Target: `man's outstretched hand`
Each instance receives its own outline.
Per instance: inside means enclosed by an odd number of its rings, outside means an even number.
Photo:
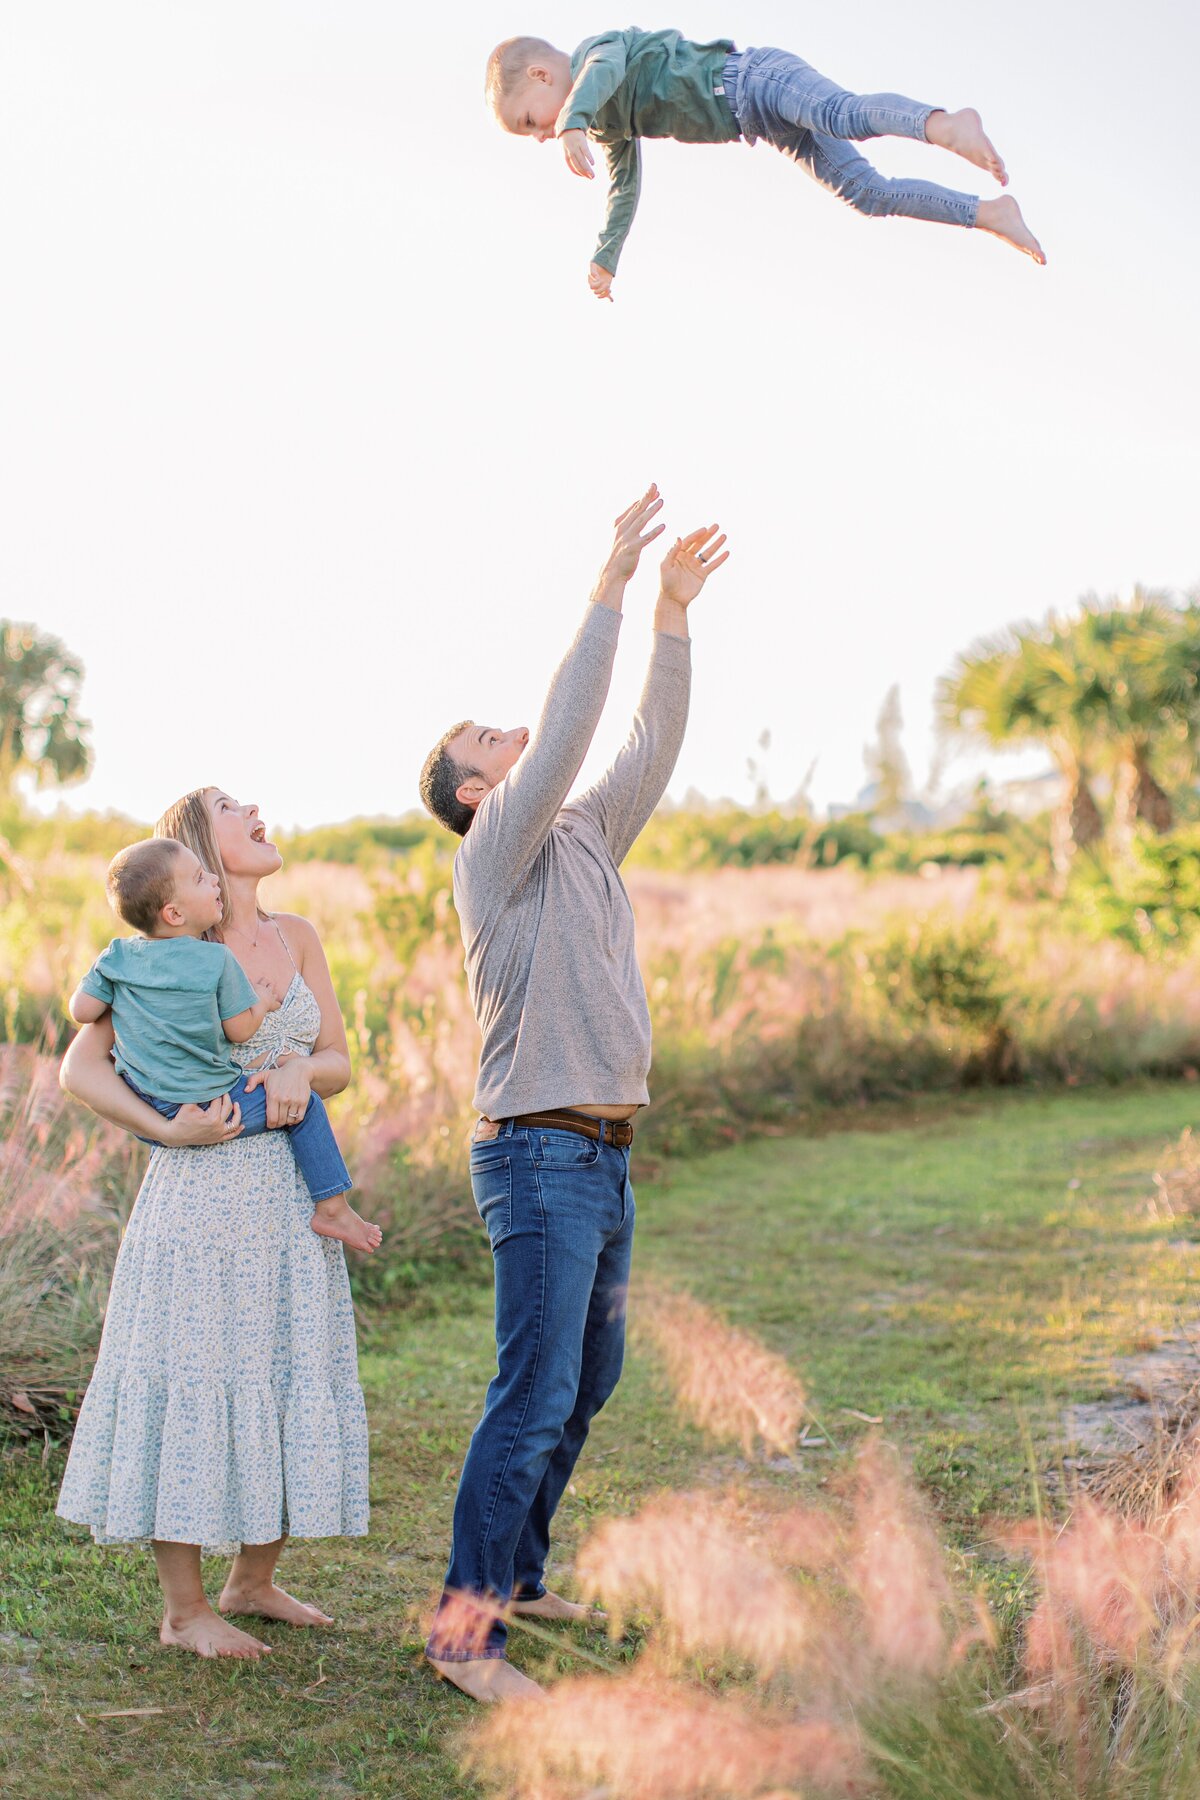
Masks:
[[[591,291],[598,299],[612,301],[613,297],[611,289],[613,278],[612,273],[596,262],[591,262],[589,269],[589,287]]]
[[[708,577],[728,559],[729,552],[721,550],[727,539],[715,523],[712,527],[701,527],[674,543],[661,565],[661,592],[663,600],[686,609],[699,593]]]
[[[651,526],[651,521],[664,505],[655,483],[614,521],[615,531],[613,545],[602,571],[593,599],[616,610],[620,610],[624,587],[636,571],[643,549],[665,530],[662,524]]]

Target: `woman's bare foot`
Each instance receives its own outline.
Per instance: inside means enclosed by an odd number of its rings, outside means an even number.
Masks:
[[[502,1657],[483,1658],[460,1661],[448,1661],[427,1657],[428,1661],[438,1676],[458,1688],[469,1697],[483,1704],[491,1704],[509,1699],[530,1697],[542,1694],[546,1691]]]
[[[382,1230],[373,1223],[363,1220],[349,1204],[343,1194],[317,1203],[311,1222],[312,1229],[318,1234],[341,1241],[350,1248],[366,1253],[372,1253],[382,1241]]]
[[[271,1646],[243,1631],[219,1616],[206,1604],[203,1608],[173,1615],[165,1612],[160,1630],[160,1641],[164,1646],[184,1648],[206,1658],[223,1657],[254,1660],[271,1651]]]
[[[1017,201],[1011,195],[980,202],[975,222],[976,228],[998,236],[1029,256],[1040,265],[1046,265],[1046,257],[1038,241],[1026,225]]]
[[[926,124],[926,141],[949,150],[992,175],[1002,187],[1007,185],[1008,177],[1003,161],[983,129],[979,113],[974,108],[963,108],[953,113],[938,109],[929,115]]]
[[[510,1611],[515,1615],[533,1617],[544,1621],[585,1623],[601,1621],[605,1616],[596,1609],[569,1601],[549,1591],[539,1598],[511,1601]]]
[[[238,1589],[228,1583],[217,1602],[220,1612],[226,1615],[246,1615],[267,1618],[299,1627],[309,1627],[333,1624],[333,1619],[313,1605],[299,1601],[272,1583],[269,1587],[254,1590]]]

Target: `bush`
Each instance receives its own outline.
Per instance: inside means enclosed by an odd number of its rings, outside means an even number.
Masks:
[[[413,812],[398,818],[362,818],[278,836],[277,841],[286,860],[317,861],[340,864],[376,865],[425,847],[437,853],[448,865],[457,841],[426,814]]]
[[[1142,953],[1154,954],[1191,945],[1200,927],[1200,828],[1192,827],[1162,837],[1139,833],[1126,859],[1082,858],[1073,875],[1069,893],[1069,915],[1077,926],[1093,939],[1116,938]]]

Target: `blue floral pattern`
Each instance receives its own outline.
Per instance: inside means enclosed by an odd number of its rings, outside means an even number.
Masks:
[[[311,1231],[312,1202],[283,1131],[208,1147],[155,1149],[117,1258],[99,1356],[79,1417],[57,1508],[60,1517],[89,1527],[100,1544],[156,1539],[225,1550],[292,1537],[363,1536],[368,1526],[368,1445],[365,1409],[358,1377],[353,1311],[342,1246]],[[320,1030],[320,1005],[297,972],[280,1008],[234,1054],[245,1067],[273,1060],[285,1049],[309,1055]]]

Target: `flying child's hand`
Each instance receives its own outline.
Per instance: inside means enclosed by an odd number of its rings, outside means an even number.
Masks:
[[[591,291],[598,299],[612,301],[611,285],[613,278],[612,273],[593,261],[590,265],[588,281]]]
[[[726,540],[724,533],[717,536],[718,528],[715,524],[711,527],[702,527],[681,539],[677,539],[661,565],[661,585],[663,597],[685,608],[696,598],[708,577],[728,559],[729,551],[718,554]]]
[[[562,146],[567,165],[574,174],[590,180],[594,178],[594,160],[586,132],[580,129],[570,129],[560,134],[559,140]]]

